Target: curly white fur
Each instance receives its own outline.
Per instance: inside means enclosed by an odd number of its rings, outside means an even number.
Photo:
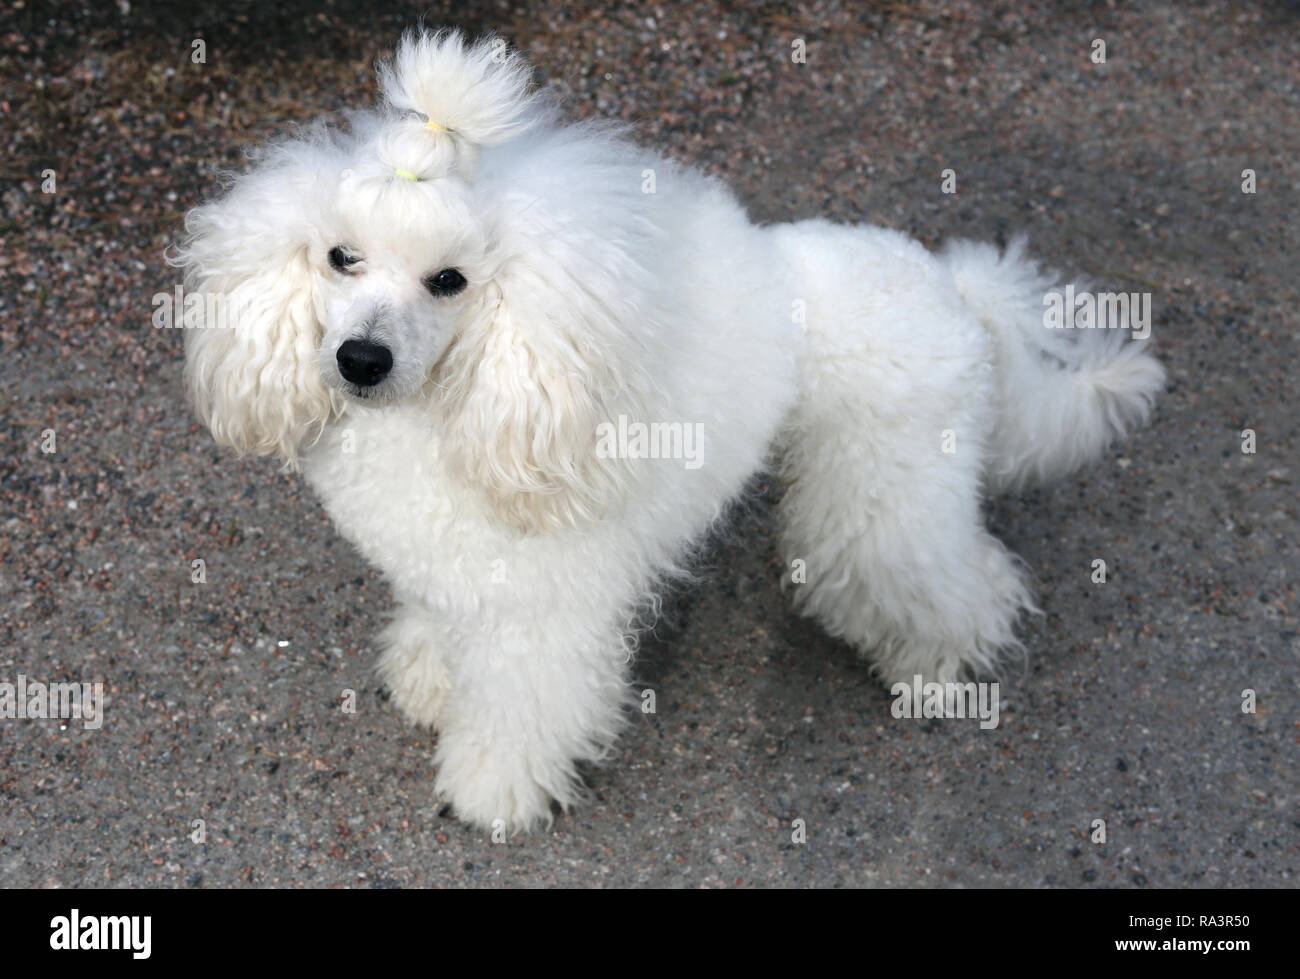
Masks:
[[[796,605],[860,649],[886,681],[993,667],[1032,597],[1016,559],[982,526],[981,495],[1064,474],[1096,457],[1146,414],[1164,375],[1143,345],[1114,334],[1052,334],[1041,325],[1042,293],[1053,285],[1021,251],[959,242],[936,256],[896,232],[816,221],[756,228],[726,188],[596,125],[566,125],[528,85],[528,65],[493,41],[410,34],[381,75],[386,105],[341,131],[323,125],[269,147],[221,199],[193,211],[178,255],[189,291],[224,297],[234,326],[206,323],[187,331],[187,383],[199,414],[220,442],[300,466],[340,529],[391,580],[399,608],[382,641],[381,674],[409,719],[439,730],[436,790],[472,823],[526,829],[582,796],[576,765],[603,757],[620,727],[635,614],[758,468],[774,461],[789,484],[781,509],[785,553],[806,567],[806,581],[793,585]],[[597,451],[598,431],[617,422],[699,426],[699,463]],[[354,339],[391,351],[391,371],[371,387],[344,377],[340,347]],[[463,290],[434,294],[428,277],[449,268],[464,276]]]

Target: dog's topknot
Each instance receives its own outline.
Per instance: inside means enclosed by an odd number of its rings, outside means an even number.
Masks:
[[[416,30],[403,35],[393,59],[378,66],[381,90],[386,103],[398,113],[414,113],[427,123],[431,137],[447,136],[475,147],[502,143],[527,127],[536,96],[531,89],[531,67],[523,56],[510,50],[505,39],[488,36],[469,44],[459,31],[422,32]]]

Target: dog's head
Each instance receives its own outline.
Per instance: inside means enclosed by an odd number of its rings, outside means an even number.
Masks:
[[[279,455],[293,466],[301,449],[349,402],[370,409],[421,398],[431,406],[446,457],[466,480],[483,489],[502,518],[533,531],[597,520],[616,502],[625,472],[595,454],[596,427],[626,408],[648,379],[635,379],[634,266],[623,252],[637,233],[601,237],[576,201],[602,192],[602,187],[575,185],[563,171],[570,148],[548,131],[552,111],[530,91],[530,66],[495,38],[468,45],[458,33],[406,35],[393,61],[380,67],[384,110],[355,116],[347,133],[322,125],[261,152],[251,172],[236,179],[226,197],[192,211],[175,262],[186,269],[186,289],[208,299],[186,325],[187,382],[198,411],[218,440],[245,452]],[[527,162],[510,148],[531,130]],[[604,138],[593,132],[583,138],[598,156]],[[486,147],[500,147],[491,166],[481,156]]]

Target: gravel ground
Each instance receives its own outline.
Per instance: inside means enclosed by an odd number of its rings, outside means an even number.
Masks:
[[[1300,31],[1294,3],[709,3],[677,5],[357,3],[40,4],[27,0],[0,7],[0,356],[3,506],[0,516],[0,680],[103,680],[109,700],[102,730],[44,720],[0,720],[0,884],[146,886],[643,885],[694,886],[1294,886],[1300,864],[1296,457],[1297,233],[1291,219],[1300,195]],[[373,99],[372,60],[423,13],[431,23],[497,30],[525,49],[577,114],[633,120],[641,137],[730,180],[762,221],[820,215],[894,225],[933,245],[952,234],[997,239],[1025,230],[1039,255],[1108,289],[1148,291],[1170,383],[1151,427],[1074,480],[992,505],[991,525],[1035,570],[1044,615],[1023,629],[1029,657],[1002,676],[1002,724],[893,720],[888,696],[843,646],[789,613],[779,589],[767,486],[712,552],[704,586],[674,595],[635,669],[659,711],[634,718],[611,766],[591,773],[596,802],[539,835],[496,843],[440,814],[431,800],[433,739],[404,726],[376,686],[372,640],[390,604],[384,585],[339,538],[301,481],[266,461],[237,461],[194,423],[181,396],[181,335],[151,328],[152,296],[176,285],[160,256],[188,208],[213,191],[215,168],[238,165],[244,145],[300,120]],[[807,39],[807,64],[791,63],[793,38]],[[358,691],[358,713],[337,709],[346,688]],[[941,170],[956,171],[957,194],[940,193]],[[207,584],[190,583],[193,560],[206,561]],[[1110,569],[1104,586],[1089,580],[1095,558]],[[1088,59],[1095,37],[1106,41],[1106,64]],[[1245,168],[1257,172],[1258,193],[1241,192]],[[1257,432],[1257,452],[1241,452],[1244,428]],[[1106,820],[1107,842],[1091,841],[1093,819]],[[206,64],[192,63],[193,40],[206,41]]]

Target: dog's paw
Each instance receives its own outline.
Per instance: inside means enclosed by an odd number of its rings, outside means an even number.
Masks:
[[[907,638],[866,648],[859,647],[859,654],[869,662],[873,675],[887,688],[891,690],[900,683],[910,688],[919,675],[921,684],[934,683],[944,684],[961,682],[987,674],[991,658],[987,653],[971,654],[966,647]]]
[[[381,636],[383,651],[377,665],[377,670],[395,705],[404,717],[417,727],[436,728],[452,684],[451,675],[442,657],[434,645],[430,631],[415,613],[402,610]]]
[[[552,763],[525,748],[511,750],[499,745],[488,745],[469,737],[457,737],[443,732],[436,756],[438,769],[434,790],[439,799],[450,804],[456,816],[463,821],[488,832],[503,832],[509,835],[531,831],[553,823],[552,804],[556,801],[564,810],[581,799],[581,786],[568,760]]]

